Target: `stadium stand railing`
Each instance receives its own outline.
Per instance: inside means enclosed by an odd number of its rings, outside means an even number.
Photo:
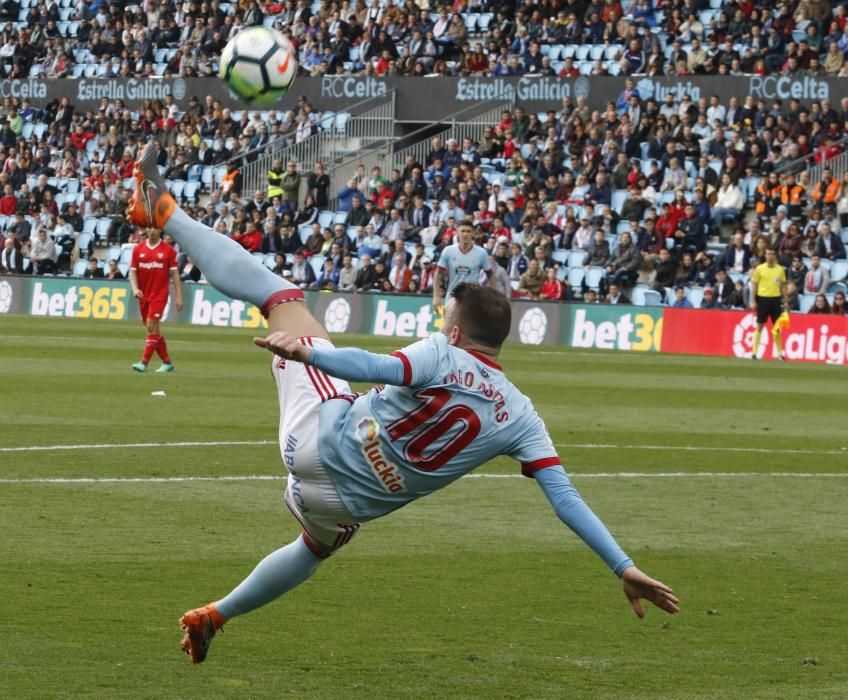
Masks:
[[[481,107],[486,107],[486,103],[476,103],[465,107],[447,116],[437,125],[429,124],[389,143],[382,144],[355,154],[355,158],[334,164],[327,171],[333,183],[344,183],[354,176],[358,165],[364,165],[368,173],[373,167],[378,166],[385,171],[387,166],[402,169],[408,154],[415,156],[418,162],[423,164],[434,136],[445,137],[449,133],[463,133],[479,137],[485,128],[497,122],[503,110],[512,109],[512,103],[505,102],[481,111]],[[333,207],[337,205],[337,200],[330,200]]]
[[[402,149],[393,151],[392,162],[394,168],[402,168],[408,155],[412,155],[418,163],[423,164],[427,155],[431,148],[431,139],[437,135],[445,143],[453,138],[461,144],[464,138],[471,138],[475,144],[480,140],[486,128],[490,128],[499,121],[503,112],[512,109],[512,104],[508,102],[499,103],[483,112],[472,117],[463,116],[461,112],[455,114],[438,125],[443,130]]]
[[[240,165],[243,191],[250,193],[267,187],[267,174],[275,160],[296,162],[300,170],[308,172],[315,163],[322,162],[327,168],[332,164],[346,159],[375,146],[384,147],[395,139],[395,90],[390,90],[386,96],[370,98],[350,107],[346,112],[334,114],[323,121],[318,119],[319,133],[298,143],[277,147],[272,143],[270,147],[264,148],[255,160],[249,161],[251,153],[241,154],[231,159],[227,165],[233,164]]]

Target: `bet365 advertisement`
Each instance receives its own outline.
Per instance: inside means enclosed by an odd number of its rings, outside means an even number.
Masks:
[[[513,319],[509,340],[526,345],[557,345],[577,348],[751,357],[755,324],[753,314],[746,312],[512,301]],[[140,320],[138,306],[126,281],[112,282],[71,278],[40,278],[9,276],[0,278],[0,318],[6,314],[111,320]],[[364,294],[305,293],[311,311],[333,333],[356,333],[413,340],[440,330],[443,318],[434,312],[428,296]],[[848,365],[848,316],[792,314],[789,329],[784,332],[785,357],[790,360]],[[251,329],[268,327],[256,306],[228,298],[207,285],[183,285],[184,308],[179,312],[170,304],[165,317],[166,322]],[[769,360],[778,355],[769,330],[762,334],[758,355]]]

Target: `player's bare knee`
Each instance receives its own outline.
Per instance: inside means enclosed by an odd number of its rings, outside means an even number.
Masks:
[[[271,309],[268,319],[270,332],[284,331],[295,337],[314,337],[329,339],[329,336],[323,326],[311,313],[304,301],[292,301],[276,305]]]

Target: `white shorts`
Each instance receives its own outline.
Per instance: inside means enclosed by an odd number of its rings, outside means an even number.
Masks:
[[[345,507],[320,460],[318,447],[319,411],[322,403],[336,396],[352,394],[348,382],[331,377],[316,368],[296,362],[290,362],[275,356],[272,363],[272,372],[277,385],[280,408],[279,439],[282,458],[289,473],[285,497],[286,504],[310,537],[331,551],[347,543],[359,529],[359,524]],[[327,339],[306,337],[298,339],[305,345],[332,348],[332,343]],[[325,556],[327,552],[315,552]]]

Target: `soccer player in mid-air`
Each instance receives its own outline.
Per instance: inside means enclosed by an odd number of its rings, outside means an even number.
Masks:
[[[510,305],[496,290],[474,284],[458,284],[446,308],[442,332],[388,356],[353,348],[335,349],[322,325],[309,313],[301,290],[254,261],[240,246],[188,217],[174,202],[157,172],[155,147],[148,143],[136,170],[136,189],[127,215],[136,224],[164,229],[180,244],[222,293],[257,305],[269,320],[269,335],[254,342],[273,353],[272,370],[280,401],[279,439],[282,457],[289,474],[284,500],[303,528],[296,540],[270,554],[224,598],[185,613],[181,619],[184,636],[181,646],[195,664],[205,660],[214,633],[230,620],[269,603],[309,578],[323,561],[357,534],[360,524],[384,515],[445,486],[500,454],[516,458],[526,476],[535,478],[560,518],[591,547],[620,579],[625,594],[639,617],[644,615],[641,598],[672,614],[678,611],[678,601],[671,589],[638,569],[572,486],[559,460],[544,423],[529,400],[511,384],[497,360],[510,326]],[[362,394],[352,394],[348,380],[385,383]]]
[[[178,271],[176,250],[162,239],[160,229],[150,227],[146,228],[146,238],[133,247],[129,276],[132,291],[139,304],[141,318],[148,332],[141,360],[131,366],[136,372],[145,372],[154,352],[159,355],[162,364],[156,373],[168,373],[174,370],[168,351],[165,339],[161,332],[161,321],[168,303],[169,293],[169,282],[173,279],[175,305],[178,311],[183,307],[182,290]]]

